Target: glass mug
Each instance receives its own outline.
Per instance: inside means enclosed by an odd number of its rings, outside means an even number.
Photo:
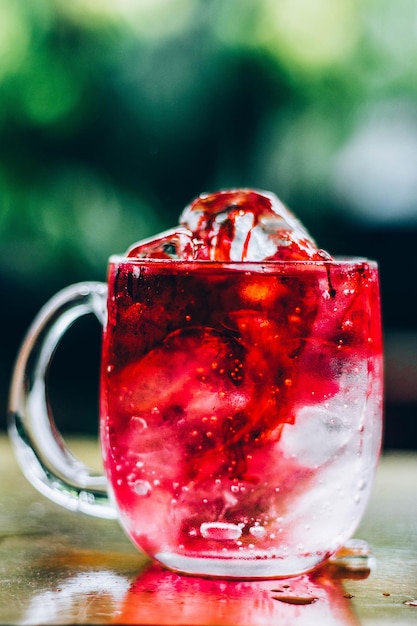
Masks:
[[[56,295],[41,311],[29,331],[18,357],[11,385],[9,430],[18,460],[27,479],[45,496],[69,509],[101,517],[117,519],[136,547],[171,570],[195,575],[246,578],[269,578],[295,575],[314,569],[338,550],[357,528],[367,505],[381,448],[383,375],[379,275],[376,261],[349,258],[326,261],[233,262],[150,260],[111,256],[107,283],[89,282],[72,285]],[[48,368],[61,337],[78,316],[93,312],[103,324],[100,395],[100,436],[105,476],[93,472],[71,454],[55,425],[47,395]]]

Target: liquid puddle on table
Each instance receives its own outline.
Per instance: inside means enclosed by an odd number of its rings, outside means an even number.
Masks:
[[[284,603],[298,605],[306,605],[311,604],[317,601],[319,597],[313,596],[297,596],[287,595],[273,595],[272,598],[273,600],[277,600]],[[272,592],[276,593],[282,591],[278,589],[273,589]]]

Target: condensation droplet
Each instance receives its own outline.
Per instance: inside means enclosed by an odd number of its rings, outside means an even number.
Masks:
[[[213,522],[209,523],[205,523],[201,524],[200,529],[200,533],[204,538],[209,539],[220,541],[229,540],[236,540],[241,537],[242,531],[240,527],[236,525],[231,523],[221,522]]]
[[[137,480],[133,485],[133,489],[137,495],[144,496],[146,496],[151,493],[152,489],[152,488],[149,482],[145,480]]]
[[[90,505],[94,504],[95,500],[95,498],[94,494],[84,491],[80,491],[79,496],[79,500],[84,504],[90,504]]]
[[[266,532],[264,527],[257,525],[255,525],[249,528],[249,533],[253,536],[257,538],[263,537],[265,535],[265,531]]]
[[[365,479],[363,479],[358,482],[358,486],[357,486],[360,491],[364,491],[367,486],[367,483]]]
[[[371,570],[374,563],[374,558],[369,544],[364,540],[353,538],[346,542],[344,546],[330,558],[330,563],[335,566],[344,570],[358,572]]]

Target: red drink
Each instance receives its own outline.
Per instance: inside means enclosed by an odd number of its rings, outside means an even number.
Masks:
[[[125,256],[111,257],[107,283],[85,282],[67,287],[48,302],[35,319],[21,348],[12,380],[9,410],[11,439],[25,475],[40,492],[64,507],[105,518],[118,518],[131,540],[151,557],[176,571],[198,575],[243,578],[288,577],[314,568],[339,549],[359,525],[368,500],[381,445],[382,423],[382,350],[378,271],[376,262],[363,259],[333,259],[328,252],[319,249],[304,227],[273,193],[238,189],[200,196],[183,210],[177,227],[131,245]],[[57,344],[74,321],[87,313],[95,314],[104,326],[100,399],[100,434],[106,476],[101,476],[73,457],[56,429],[47,396],[47,376]]]
[[[309,570],[339,548],[354,532],[366,505],[381,443],[382,413],[382,349],[378,275],[376,263],[367,260],[275,261],[254,263],[112,258],[109,273],[108,323],[104,335],[101,400],[101,436],[106,474],[125,530],[132,540],[150,555],[171,568],[192,573],[225,576],[279,576]]]

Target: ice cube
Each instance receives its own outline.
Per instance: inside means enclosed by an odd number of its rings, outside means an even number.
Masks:
[[[153,237],[139,241],[128,248],[126,255],[130,258],[165,259],[180,260],[193,260],[196,255],[195,249],[196,249],[193,233],[185,227],[177,226],[177,227],[161,233]]]
[[[335,411],[331,411],[328,402],[314,406],[306,406],[299,409],[296,420],[296,426],[292,425],[284,428],[281,439],[281,444],[287,456],[296,457],[301,465],[314,468],[323,465],[336,456],[342,446],[347,444],[352,435],[350,424],[345,424]]]
[[[326,252],[318,249],[315,242],[299,221],[275,195],[269,192],[261,192],[248,189],[237,189],[201,195],[185,208],[180,217],[180,224],[191,231],[202,244],[195,250],[196,258],[205,260],[230,261],[297,260],[323,260],[332,258]]]

